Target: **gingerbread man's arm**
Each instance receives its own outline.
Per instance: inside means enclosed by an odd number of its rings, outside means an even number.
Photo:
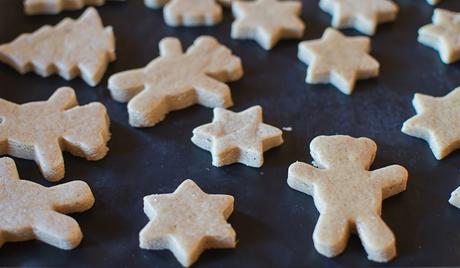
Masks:
[[[80,228],[77,222],[73,218],[60,213],[66,213],[81,212],[91,208],[94,203],[94,197],[88,185],[82,181],[72,181],[72,182],[45,189],[48,193],[49,201],[53,210],[42,211],[35,216],[33,223],[33,231],[36,238],[59,248],[68,250],[74,248],[79,245],[83,236]]]
[[[183,50],[180,42],[177,38],[167,37],[168,38],[163,38],[159,43],[159,44],[160,57],[179,56],[183,54]]]
[[[66,110],[77,105],[78,105],[76,97],[75,92],[72,88],[68,87],[62,87],[58,89],[57,89],[49,99],[48,102],[49,102],[53,105],[58,107],[59,110]]]
[[[380,185],[382,192],[382,198],[384,199],[390,197],[403,191],[406,189],[408,174],[407,170],[403,167],[398,165],[393,165],[387,167],[376,170],[371,172],[371,179]]]
[[[320,170],[308,164],[300,162],[296,162],[289,167],[288,173],[288,177],[287,182],[290,187],[294,189],[305,193],[309,195],[313,195],[313,189],[315,184],[314,180],[318,177]]]
[[[1,158],[0,159],[0,179],[4,178],[11,179],[19,179],[19,174],[18,174],[16,166],[14,160],[8,157],[3,157]]]

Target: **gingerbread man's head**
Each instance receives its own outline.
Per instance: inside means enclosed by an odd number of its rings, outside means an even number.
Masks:
[[[371,164],[373,163],[377,148],[375,142],[367,138],[361,138],[355,139],[348,136],[318,136],[311,142],[310,147],[311,154],[316,164],[319,168],[344,167],[358,167],[362,169],[368,170]]]

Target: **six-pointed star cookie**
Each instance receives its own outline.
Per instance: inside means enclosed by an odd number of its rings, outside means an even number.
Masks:
[[[255,39],[264,49],[269,50],[282,38],[301,38],[304,32],[305,26],[299,17],[301,10],[301,2],[293,1],[261,0],[254,1],[237,1],[232,3],[232,11],[237,20],[232,24],[231,35],[233,39]]]
[[[378,24],[395,20],[398,10],[398,6],[390,0],[321,0],[319,4],[323,10],[333,15],[332,25],[337,28],[347,28],[352,27],[359,31],[372,36],[375,32]]]
[[[402,132],[408,135],[424,139],[428,142],[433,153],[438,160],[443,158],[460,147],[460,86],[447,95],[442,97],[434,97],[417,93],[415,94],[412,102],[417,114],[405,122],[402,128]]]
[[[418,34],[418,41],[423,44],[438,50],[442,61],[447,64],[452,63],[460,59],[460,13],[457,13],[441,9],[436,9],[432,18],[433,24],[426,25],[419,29]]]
[[[191,180],[186,180],[171,194],[156,194],[144,197],[144,210],[151,221],[140,231],[140,247],[144,249],[151,249],[155,250],[166,249],[171,250],[175,256],[182,265],[187,267],[194,263],[205,249],[216,248],[234,248],[236,245],[236,234],[230,224],[226,221],[233,211],[234,198],[229,195],[206,194]]]
[[[300,42],[298,52],[298,58],[305,63],[310,65],[307,72],[306,82],[311,84],[326,83],[331,83],[341,91],[346,94],[351,94],[354,88],[357,79],[364,79],[378,76],[379,72],[379,63],[373,58],[368,53],[370,49],[370,39],[366,37],[347,37],[332,28],[327,28],[321,39]]]
[[[215,108],[213,122],[196,128],[193,131],[192,142],[201,148],[210,151],[212,155],[212,164],[218,167],[238,162],[245,164],[252,167],[260,167],[263,163],[263,152],[280,145],[283,143],[282,135],[282,131],[278,128],[262,123],[262,108],[259,106],[254,106],[244,111],[237,113],[221,108]]]

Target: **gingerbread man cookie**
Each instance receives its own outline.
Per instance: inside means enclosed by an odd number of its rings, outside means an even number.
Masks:
[[[38,184],[24,180],[20,180],[14,161],[9,158],[5,157],[0,159],[0,247],[6,242],[15,242],[36,239],[65,250],[73,249],[79,245],[83,236],[78,223],[72,218],[63,214],[87,211],[94,205],[94,197],[88,185],[82,181],[74,181],[49,188],[44,187]]]
[[[269,50],[282,38],[295,38],[300,39],[303,35],[305,28],[303,21],[299,18],[301,11],[302,2],[294,1],[260,0],[254,1],[235,1],[232,5],[232,10],[236,19],[232,25],[231,36],[235,39],[255,39],[264,49]]]
[[[51,181],[56,181],[64,178],[64,163],[62,151],[67,151],[74,155],[86,158],[88,160],[98,160],[104,157],[108,151],[106,144],[110,138],[109,127],[110,123],[106,109],[101,103],[91,103],[84,106],[77,106],[75,92],[70,88],[60,88],[46,101],[35,102],[19,105],[0,99],[0,155],[7,154],[21,158],[35,160],[40,168],[45,178]]]
[[[187,267],[193,264],[205,249],[216,248],[234,248],[236,245],[236,233],[227,221],[233,210],[234,197],[227,195],[206,194],[191,180],[185,180],[176,190],[173,194],[156,194],[144,197],[144,211],[151,221],[140,231],[140,248],[154,250],[169,249],[183,266]]]
[[[115,60],[115,45],[113,31],[111,27],[104,28],[96,9],[92,8],[88,8],[78,20],[74,20],[67,18],[63,20],[57,25],[53,27],[49,26],[43,26],[35,32],[31,34],[23,34],[10,43],[6,44],[0,45],[0,61],[10,65],[22,74],[33,71],[42,76],[47,77],[56,73],[67,80],[71,80],[77,76],[81,76],[85,82],[91,86],[96,86],[99,82],[107,69],[108,63]]]
[[[201,36],[194,43],[184,54],[179,40],[175,38],[164,38],[160,43],[160,57],[153,60],[144,68],[131,70],[119,73],[110,77],[108,86],[113,98],[120,102],[128,102],[129,123],[135,127],[150,127],[163,120],[168,112],[185,108],[197,103],[207,107],[228,107],[233,104],[229,87],[223,82],[237,80],[242,76],[243,71],[240,59],[232,54],[230,50],[216,41],[213,37]]]
[[[378,24],[387,22],[394,21],[398,12],[398,7],[392,0],[368,0],[364,1],[360,0],[321,0],[319,4],[321,9],[333,15],[332,26],[338,28],[347,28],[352,27],[359,31],[368,35],[374,35]]]
[[[305,63],[310,65],[307,72],[306,82],[311,84],[326,83],[330,83],[337,87],[341,92],[348,95],[352,93],[357,79],[365,79],[378,76],[379,72],[379,63],[372,57],[368,53],[370,49],[370,39],[366,37],[347,37],[332,28],[327,28],[321,39],[301,42],[298,47],[298,58]]]
[[[314,202],[320,214],[313,236],[314,245],[318,252],[328,257],[332,257],[341,253],[345,249],[350,231],[357,231],[370,260],[378,262],[387,262],[396,256],[395,238],[392,232],[380,217],[382,200],[405,190],[408,176],[406,169],[401,166],[395,165],[372,171],[368,171],[376,154],[377,146],[373,141],[367,138],[354,138],[347,136],[336,135],[338,136],[321,136],[314,138],[310,145],[310,151],[317,168],[305,163],[297,162],[290,166],[287,180],[289,187],[313,196]]]
[[[212,164],[218,167],[234,163],[239,162],[252,167],[259,167],[263,165],[263,153],[266,151],[283,143],[282,135],[282,131],[277,128],[263,123],[262,118],[262,108],[259,106],[254,106],[239,113],[220,108],[215,108],[213,122],[196,128],[193,131],[192,142],[201,148],[210,151],[212,155]]]
[[[445,96],[441,97],[434,97],[418,93],[415,94],[412,102],[417,114],[403,123],[402,132],[408,135],[423,139],[427,141],[436,159],[441,160],[455,150],[460,148],[460,126],[458,122],[460,122],[460,86]]]
[[[460,13],[458,13],[442,9],[436,9],[432,19],[433,23],[420,28],[418,32],[418,41],[423,44],[438,50],[441,58],[444,63],[449,64],[458,61],[460,58]]]

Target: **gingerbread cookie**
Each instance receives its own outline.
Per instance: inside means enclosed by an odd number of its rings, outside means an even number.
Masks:
[[[75,10],[82,9],[85,5],[89,5],[100,6],[105,4],[106,0],[24,0],[23,5],[24,3],[24,10],[27,15],[50,14],[57,14],[65,10]],[[114,1],[125,1],[123,0],[111,0]]]
[[[0,158],[0,247],[6,242],[13,242],[31,240],[36,239],[65,250],[73,249],[79,245],[83,236],[78,223],[72,218],[63,214],[87,211],[94,205],[94,197],[88,185],[82,181],[74,181],[49,188],[44,187],[38,184],[24,180],[20,180],[14,161],[8,157]]]
[[[374,35],[378,24],[387,22],[394,21],[398,12],[398,6],[393,1],[387,0],[368,0],[364,1],[360,0],[321,0],[319,4],[321,9],[333,15],[332,26],[336,28],[354,28],[359,31],[368,35]]]
[[[98,160],[104,157],[108,151],[106,144],[110,138],[109,127],[110,123],[106,109],[101,103],[93,103],[83,106],[78,106],[74,91],[70,88],[60,88],[52,95],[48,101],[33,102],[19,105],[0,99],[0,155],[7,154],[21,158],[35,160],[45,178],[51,181],[56,181],[64,178],[64,163],[62,151],[67,151],[74,155],[91,160]]]
[[[242,76],[243,71],[240,59],[232,54],[230,50],[216,41],[213,37],[201,36],[194,43],[184,54],[179,40],[175,38],[164,38],[160,43],[160,57],[153,60],[144,68],[131,70],[119,73],[110,77],[108,86],[113,98],[120,102],[128,102],[129,121],[133,127],[150,127],[163,120],[168,112],[185,108],[195,104],[200,104],[207,107],[228,107],[233,104],[229,87],[222,82],[237,80]]]
[[[187,267],[193,264],[205,249],[216,248],[234,248],[236,245],[235,232],[231,226],[227,221],[233,210],[234,197],[227,195],[205,194],[192,180],[186,180],[171,194],[156,194],[144,197],[144,211],[151,221],[142,229],[139,236],[141,248],[154,250],[169,249],[183,266]]]
[[[378,262],[387,262],[396,256],[395,238],[392,232],[380,217],[382,200],[405,190],[408,174],[405,168],[397,165],[390,166],[373,171],[369,171],[377,150],[376,144],[368,138],[354,138],[347,136],[336,135],[338,136],[321,136],[314,138],[310,145],[311,155],[317,168],[305,163],[297,162],[290,166],[287,182],[291,188],[313,196],[314,202],[320,214],[313,236],[314,245],[318,252],[328,257],[332,257],[341,253],[345,249],[350,231],[357,231],[370,260]]]
[[[460,58],[460,13],[458,13],[442,9],[436,9],[432,19],[433,23],[420,28],[418,32],[418,41],[423,44],[438,50],[441,58],[444,63],[449,64],[459,60]]]
[[[165,22],[170,26],[209,26],[217,24],[222,21],[222,7],[217,3],[221,1],[211,0],[145,0],[145,5],[150,8],[155,9],[160,8],[164,5],[163,13]]]
[[[263,123],[262,118],[262,108],[259,106],[254,106],[241,112],[237,113],[221,108],[215,108],[213,122],[193,129],[192,142],[202,149],[212,152],[212,164],[218,167],[238,162],[253,167],[259,167],[263,165],[263,153],[266,151],[283,143],[282,135],[282,131],[277,128]]]
[[[301,42],[298,49],[298,58],[305,63],[310,65],[307,73],[306,82],[311,84],[330,83],[337,87],[342,92],[348,95],[352,93],[357,79],[365,79],[378,76],[379,72],[379,63],[372,57],[368,53],[370,49],[370,39],[366,37],[347,37],[332,28],[327,28],[321,39]]]
[[[408,135],[423,139],[427,141],[436,159],[441,160],[455,150],[460,148],[460,125],[457,123],[460,122],[460,86],[444,97],[434,97],[427,95],[416,93],[412,102],[417,114],[403,123],[402,132]]]
[[[232,25],[231,36],[235,39],[255,39],[264,49],[269,50],[282,38],[295,38],[300,39],[303,35],[305,28],[304,24],[300,18],[302,2],[294,1],[260,0],[254,1],[235,1],[232,5],[232,10],[236,19]]]
[[[103,28],[101,20],[95,8],[88,8],[78,20],[74,20],[67,18],[63,20],[55,27],[47,26],[42,27],[32,34],[22,34],[11,43],[0,46],[0,60],[14,68],[22,74],[33,71],[42,76],[47,77],[56,73],[67,80],[73,79],[77,76],[81,76],[85,82],[91,86],[97,85],[101,79],[106,70],[108,63],[115,60],[115,48],[113,31],[111,27]]]

